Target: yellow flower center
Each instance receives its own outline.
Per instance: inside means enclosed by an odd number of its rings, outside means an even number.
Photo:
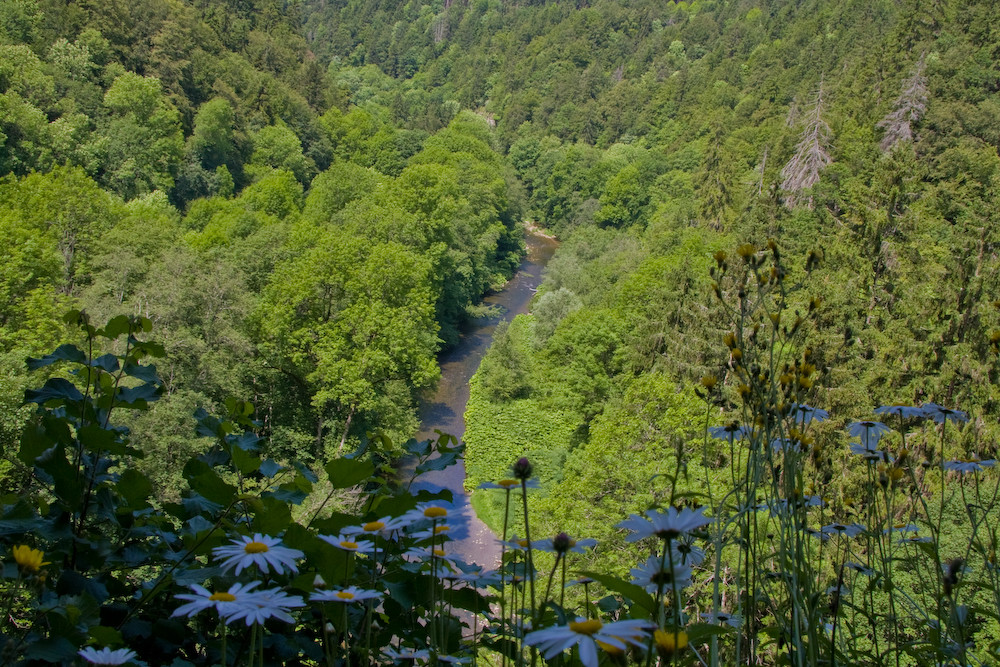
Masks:
[[[362,528],[366,532],[376,532],[381,530],[385,528],[385,524],[380,521],[374,521],[365,524]]]
[[[439,557],[443,557],[445,556],[445,552],[443,549],[439,548],[435,548],[433,551],[433,555]]]
[[[522,538],[517,541],[518,545],[523,548],[527,548],[530,544],[528,540]]]
[[[434,533],[435,535],[447,532],[450,530],[450,526],[446,525],[439,525],[434,528]]]
[[[425,517],[433,519],[445,517],[447,516],[448,512],[445,508],[434,506],[425,509],[423,513]]]
[[[597,645],[604,651],[613,657],[618,657],[624,655],[624,649],[620,648],[617,646],[609,644],[600,640],[596,640]]]
[[[33,549],[25,545],[18,545],[12,548],[13,556],[18,566],[27,571],[32,572],[36,572],[44,565],[49,564],[43,561],[44,554],[41,550]]]
[[[345,600],[353,600],[355,596],[353,593],[346,591],[340,591],[336,594],[339,599]]]
[[[224,602],[232,602],[236,600],[236,598],[233,594],[226,592],[221,592],[213,594],[209,597],[209,601]]]
[[[519,484],[518,480],[512,479],[504,479],[497,482],[498,485],[508,489],[515,486]]]
[[[269,548],[265,543],[254,541],[250,541],[252,542],[247,543],[244,549],[246,554],[254,554],[268,552]]]
[[[676,631],[666,632],[662,630],[656,630],[654,634],[654,639],[657,645],[658,650],[666,654],[672,654],[686,647],[688,643],[688,635],[683,631]]]
[[[345,549],[357,549],[359,545],[355,542],[349,541],[340,541],[340,546]]]
[[[600,630],[603,626],[602,622],[597,619],[590,619],[582,621],[573,621],[569,623],[569,629],[576,633],[591,636]]]

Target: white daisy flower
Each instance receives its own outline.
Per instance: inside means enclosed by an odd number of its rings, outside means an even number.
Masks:
[[[700,616],[705,622],[718,625],[728,625],[734,628],[739,628],[742,622],[742,617],[738,614],[728,614],[724,612],[718,612],[716,613],[702,613]]]
[[[628,644],[639,646],[649,637],[650,624],[646,621],[632,619],[604,624],[599,619],[578,619],[565,626],[555,626],[528,633],[524,638],[524,644],[536,646],[546,660],[550,659],[575,645],[578,646],[581,661],[585,667],[597,667],[599,660],[597,651],[599,642],[603,645],[625,650]]]
[[[877,439],[871,447],[860,443],[851,443],[850,448],[851,452],[861,456],[869,462],[882,461],[888,462],[889,457],[886,452],[877,448]]]
[[[416,540],[421,540],[433,538],[442,539],[449,539],[448,534],[452,528],[450,525],[442,523],[434,526],[434,527],[412,533],[411,537]]]
[[[362,589],[355,586],[351,586],[340,590],[332,590],[315,592],[310,596],[310,600],[316,602],[340,602],[347,603],[381,598],[383,594],[377,591],[373,590]]]
[[[527,550],[530,542],[525,538],[520,538],[515,534],[507,541],[497,540],[498,543],[512,549],[519,550]],[[533,548],[537,548],[537,542],[531,545]]]
[[[359,526],[353,526],[343,529],[342,534],[347,535],[363,534],[370,535],[380,535],[386,538],[392,533],[401,529],[409,525],[410,521],[404,517],[399,517],[395,518],[386,516],[376,520],[371,521]]]
[[[828,411],[803,404],[796,403],[792,404],[790,413],[799,425],[806,425],[814,421],[821,422],[826,420],[830,417]]]
[[[705,553],[701,548],[694,544],[694,539],[690,536],[685,536],[671,541],[670,548],[673,553],[674,562],[693,567],[700,565],[704,561]]]
[[[106,647],[99,650],[93,647],[86,647],[78,651],[79,655],[90,664],[99,665],[123,665],[133,660],[137,654],[133,651],[128,649],[119,649],[113,650]]]
[[[292,624],[295,620],[288,612],[293,608],[305,606],[304,602],[300,596],[289,596],[278,588],[273,588],[254,593],[249,600],[240,605],[226,616],[227,624],[237,620],[243,619],[248,627],[256,623],[261,624],[269,618],[275,618]]]
[[[273,568],[276,573],[282,573],[286,568],[294,572],[298,572],[295,560],[305,556],[302,551],[281,546],[280,539],[256,533],[253,537],[243,536],[231,541],[231,545],[213,548],[213,553],[216,558],[224,559],[220,566],[225,572],[236,565],[235,574],[239,575],[242,570],[253,564],[257,565],[261,572],[266,573]]]
[[[630,535],[626,537],[626,542],[634,542],[645,538],[654,536],[664,540],[673,539],[711,523],[712,519],[704,516],[705,506],[694,510],[687,508],[679,510],[670,506],[666,511],[646,510],[646,519],[632,513],[627,519],[615,526],[633,531]]]
[[[384,654],[394,662],[406,661],[423,662],[429,661],[430,657],[429,651],[425,650],[420,650],[404,647],[397,650],[390,648],[384,649]]]
[[[371,553],[375,550],[373,542],[366,540],[360,540],[351,535],[342,533],[336,536],[324,535],[319,535],[319,538],[332,545],[342,550],[361,553]]]
[[[924,408],[899,404],[901,405],[887,405],[879,406],[874,410],[875,414],[884,414],[895,415],[901,418],[921,418],[927,416]]]
[[[947,421],[960,422],[964,422],[968,421],[968,415],[962,410],[946,408],[933,402],[929,402],[923,404],[922,408],[925,415],[939,424]]]
[[[494,570],[486,570],[481,566],[477,565],[473,565],[467,569],[463,568],[463,573],[455,575],[455,579],[466,583],[476,587],[487,587],[491,586],[496,587],[500,585],[500,576],[498,572]]]
[[[597,543],[596,539],[590,538],[577,540],[564,533],[560,533],[550,540],[544,540],[532,545],[539,550],[551,553],[559,553],[563,554],[567,552],[584,553],[586,549],[593,548]]]
[[[821,530],[824,534],[832,535],[837,534],[843,535],[849,538],[854,538],[868,530],[864,525],[856,523],[846,524],[838,523],[834,523],[822,527]]]
[[[847,427],[848,432],[851,437],[859,438],[866,449],[874,449],[877,445],[880,439],[886,434],[893,430],[882,422],[870,420],[865,420],[851,423]]]
[[[520,479],[503,479],[496,482],[483,482],[477,488],[489,490],[492,489],[506,490],[508,491],[521,489],[522,484]],[[526,488],[531,489],[541,488],[538,479],[528,479],[525,484]]]
[[[855,571],[865,576],[871,577],[875,575],[875,570],[857,562],[852,561],[845,563],[846,567]]]
[[[411,525],[423,521],[445,521],[449,516],[450,510],[446,507],[444,502],[427,502],[419,503],[416,508],[404,514],[402,518],[407,519]]]
[[[179,594],[174,597],[189,602],[177,608],[171,616],[186,616],[190,617],[206,609],[215,608],[221,617],[225,617],[234,611],[239,605],[244,604],[254,596],[251,590],[260,584],[260,582],[252,582],[248,584],[237,583],[230,587],[227,592],[212,593],[200,585],[190,585],[195,594]]]
[[[995,460],[991,459],[985,460],[981,460],[976,457],[966,458],[957,460],[944,462],[943,466],[945,470],[965,474],[971,472],[980,472],[995,465]]]
[[[407,556],[417,561],[428,562],[435,559],[453,571],[460,571],[455,560],[447,555],[444,549],[440,547],[436,547],[432,550],[428,547],[414,547],[404,552],[404,556]]]
[[[633,584],[643,587],[647,592],[654,593],[663,590],[682,589],[690,585],[692,577],[692,571],[690,566],[675,560],[672,569],[669,557],[664,563],[659,555],[652,555],[640,567],[630,569]]]

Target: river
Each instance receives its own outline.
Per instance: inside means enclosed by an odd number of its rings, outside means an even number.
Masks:
[[[441,376],[436,392],[423,401],[420,412],[421,424],[417,440],[436,438],[435,429],[462,439],[465,430],[464,415],[470,392],[469,382],[490,344],[497,325],[527,311],[528,305],[541,281],[542,271],[554,252],[558,242],[550,238],[529,232],[526,236],[527,254],[518,271],[502,290],[485,298],[483,303],[495,306],[499,311],[499,315],[474,321],[457,346],[439,357]],[[449,518],[452,527],[448,534],[454,539],[448,546],[449,553],[461,560],[490,567],[498,565],[500,550],[496,537],[475,514],[464,489],[465,465],[461,462],[442,471],[433,471],[422,474],[412,484],[412,490],[426,489],[436,491],[443,488],[452,491],[454,499]]]

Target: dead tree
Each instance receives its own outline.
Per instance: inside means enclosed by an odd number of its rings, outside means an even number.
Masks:
[[[782,180],[781,189],[786,192],[785,203],[790,208],[798,204],[801,193],[808,190],[819,181],[820,173],[831,161],[828,149],[831,130],[822,117],[823,109],[823,87],[821,82],[811,109],[805,114],[805,124],[794,155],[781,171]],[[807,206],[812,207],[812,198],[808,197]]]
[[[882,151],[888,153],[900,143],[913,140],[912,125],[920,120],[926,110],[927,100],[927,80],[924,74],[925,62],[923,54],[915,67],[912,76],[903,82],[901,93],[893,105],[892,109],[876,126],[885,130],[880,146]]]

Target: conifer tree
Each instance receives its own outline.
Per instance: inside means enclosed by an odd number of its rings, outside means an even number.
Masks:
[[[886,130],[880,145],[882,152],[891,152],[894,147],[903,142],[912,140],[912,124],[918,122],[925,112],[927,103],[927,80],[924,74],[925,64],[924,56],[922,56],[915,67],[912,75],[903,82],[900,95],[895,102],[892,109],[876,126]]]
[[[798,204],[802,192],[808,190],[819,181],[820,172],[832,162],[829,153],[829,139],[831,130],[822,117],[823,109],[823,86],[821,82],[811,109],[805,115],[805,124],[794,154],[781,172],[782,180],[781,189],[788,194],[785,199],[786,204],[790,209]],[[807,205],[812,208],[812,196],[807,199]]]

